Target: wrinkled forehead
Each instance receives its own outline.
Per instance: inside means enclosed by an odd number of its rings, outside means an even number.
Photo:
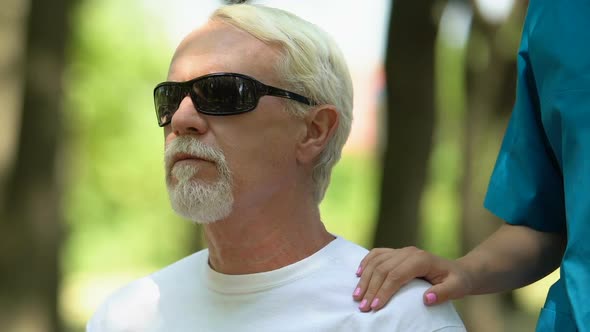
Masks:
[[[168,80],[177,81],[184,81],[207,74],[219,72],[234,72],[248,75],[268,84],[275,84],[280,81],[275,72],[277,63],[281,55],[279,48],[265,43],[246,32],[226,23],[210,21],[208,23],[187,35],[177,48],[170,65],[168,76]]]

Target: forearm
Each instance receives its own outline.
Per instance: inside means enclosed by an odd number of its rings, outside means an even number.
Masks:
[[[487,239],[458,261],[467,273],[471,282],[470,289],[470,295],[500,292],[520,288],[542,278],[557,268],[561,261],[567,240],[565,234],[549,233],[540,232],[527,227],[505,224]]]

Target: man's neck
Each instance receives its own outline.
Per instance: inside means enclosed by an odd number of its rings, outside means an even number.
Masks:
[[[205,225],[204,229],[209,248],[209,263],[213,269],[220,273],[231,274],[248,274],[274,270],[294,263],[312,255],[333,240],[334,236],[328,233],[320,219],[318,206],[306,209],[299,207],[282,208],[275,205],[274,207],[267,207],[254,212],[236,211],[228,219]]]

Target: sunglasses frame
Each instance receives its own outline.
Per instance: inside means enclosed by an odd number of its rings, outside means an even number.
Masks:
[[[243,74],[227,72],[221,72],[204,75],[184,82],[168,81],[157,84],[154,90],[154,102],[156,110],[156,114],[159,126],[163,127],[169,124],[183,99],[189,95],[197,112],[209,115],[218,116],[236,115],[252,111],[256,108],[261,97],[266,95],[289,99],[311,106],[317,105],[309,99],[299,94],[265,84],[252,77]],[[255,101],[252,107],[244,110],[234,111],[209,112],[200,108],[194,95],[193,88],[194,83],[213,77],[237,77],[254,83],[254,87]],[[158,106],[156,103],[156,91],[163,86],[175,86],[181,89],[182,96],[176,109],[172,113],[169,120],[160,124],[160,117],[158,111]]]

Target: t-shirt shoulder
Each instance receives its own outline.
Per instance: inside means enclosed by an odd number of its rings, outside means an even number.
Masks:
[[[111,294],[101,305],[87,324],[87,332],[100,332],[107,331],[111,332],[122,331],[142,331],[148,326],[153,326],[158,317],[158,303],[160,296],[158,286],[149,277],[145,277],[128,284]]]
[[[466,331],[463,323],[451,302],[446,303],[431,307],[423,305],[423,295],[426,290],[431,287],[430,283],[420,279],[414,279],[400,289],[383,309],[374,313],[363,313],[355,309],[355,318],[347,322],[351,323],[351,331],[393,331],[436,332],[434,331],[455,332]],[[337,284],[342,285],[335,291],[348,295],[348,290],[352,291],[358,280],[354,274],[360,262],[368,252],[368,250],[356,244],[338,237],[327,249],[324,255],[328,257],[331,262],[330,267],[331,274],[326,277],[316,278],[316,282],[330,282],[322,287],[326,293]],[[334,284],[334,278],[338,278],[342,282]]]
[[[348,269],[352,269],[353,274],[356,271],[362,259],[368,254],[368,250],[360,246],[341,237],[337,237],[334,241],[332,246],[327,254],[333,262],[342,267]]]
[[[196,253],[186,257],[148,276],[133,281],[125,285],[112,293],[99,307],[89,321],[86,327],[87,332],[100,332],[107,331],[111,332],[122,331],[143,331],[148,326],[152,327],[158,325],[159,316],[158,311],[158,304],[160,300],[161,290],[161,281],[168,281],[190,276],[190,269],[194,269],[200,264],[193,264],[199,260],[206,259],[207,255],[205,249]]]
[[[434,306],[425,306],[423,303],[423,294],[432,285],[427,282],[419,279],[414,279],[400,289],[391,299],[389,303],[381,310],[375,313],[372,322],[376,326],[387,326],[396,331],[422,331],[426,332],[443,331],[451,332],[458,331],[466,331],[463,323],[454,308],[451,302],[448,302]]]

